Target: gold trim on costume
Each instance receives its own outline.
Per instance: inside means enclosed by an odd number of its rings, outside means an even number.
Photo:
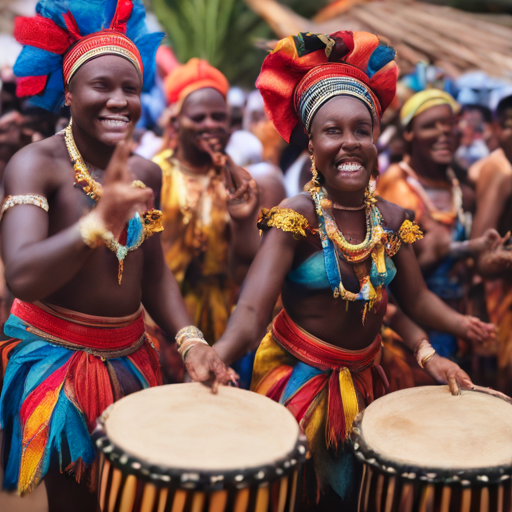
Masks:
[[[422,231],[416,223],[409,220],[405,220],[396,234],[390,235],[388,233],[388,240],[386,246],[386,253],[390,258],[396,255],[400,248],[402,243],[406,243],[411,244],[419,240],[423,239],[424,236]]]
[[[270,209],[262,209],[258,225],[261,229],[265,227],[275,227],[283,231],[293,233],[294,239],[307,238],[307,231],[311,231],[308,221],[303,215],[289,208],[284,208],[274,207]]]
[[[33,205],[43,209],[45,212],[49,212],[49,205],[47,199],[43,196],[36,194],[28,194],[24,195],[10,195],[5,198],[2,204],[0,212],[0,220],[1,220],[5,212],[10,208],[17,205]]]

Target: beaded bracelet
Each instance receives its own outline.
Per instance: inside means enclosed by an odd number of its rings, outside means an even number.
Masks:
[[[191,325],[183,328],[177,333],[175,338],[178,346],[178,348],[188,339],[195,338],[204,340],[204,336],[202,332],[195,326]]]

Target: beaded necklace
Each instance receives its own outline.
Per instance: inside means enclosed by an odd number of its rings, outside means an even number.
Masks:
[[[124,260],[129,252],[135,250],[142,245],[144,241],[155,233],[163,230],[162,221],[162,213],[160,210],[152,209],[142,214],[137,212],[128,222],[120,238],[125,244],[113,238],[105,242],[106,247],[114,252],[118,260],[118,283],[121,284],[122,280],[124,265]],[[93,208],[102,196],[103,190],[102,185],[93,179],[85,162],[75,143],[72,131],[72,121],[64,131],[64,137],[68,153],[73,164],[75,175],[75,179],[74,186],[81,188],[84,192],[93,202]],[[146,187],[140,180],[133,180],[132,187],[144,188]]]
[[[374,304],[382,298],[382,288],[391,282],[396,273],[392,260],[385,254],[388,243],[388,233],[382,228],[382,216],[377,206],[377,200],[373,192],[367,191],[365,195],[366,233],[364,242],[357,244],[350,244],[338,228],[332,210],[333,204],[323,187],[311,187],[310,193],[315,204],[327,273],[334,297],[353,302],[359,300],[365,301],[365,306],[363,312],[363,325],[365,320],[367,312],[373,309]],[[343,284],[340,267],[340,258],[354,265],[354,270],[360,284],[360,290],[357,294],[346,290]],[[372,261],[370,273],[367,269],[366,261],[371,255]]]

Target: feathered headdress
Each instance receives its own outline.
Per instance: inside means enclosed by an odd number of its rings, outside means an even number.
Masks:
[[[36,7],[37,16],[16,18],[14,36],[24,47],[14,66],[14,72],[19,78],[17,89],[17,96],[32,96],[31,100],[35,105],[54,112],[61,108],[64,98],[65,87],[79,67],[91,59],[103,54],[113,54],[122,56],[132,62],[142,77],[145,90],[151,86],[154,75],[156,50],[164,34],[148,32],[145,21],[145,9],[142,0],[41,0]]]
[[[345,94],[354,96],[362,100],[368,107],[376,124],[395,96],[398,68],[395,59],[396,52],[393,48],[381,42],[376,35],[365,32],[338,31],[329,35],[304,33],[288,37],[278,42],[275,48],[265,59],[256,84],[264,99],[266,112],[283,138],[288,142],[293,131],[300,119],[306,131],[309,132],[314,115],[322,105],[332,97]]]

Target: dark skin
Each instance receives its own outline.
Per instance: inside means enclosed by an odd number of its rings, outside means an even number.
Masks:
[[[273,307],[281,291],[285,309],[294,321],[305,330],[330,344],[353,350],[363,349],[372,343],[380,331],[386,307],[380,307],[374,312],[369,313],[363,327],[361,319],[363,304],[359,302],[350,303],[334,298],[330,289],[312,291],[302,286],[285,281],[286,274],[322,248],[319,239],[295,240],[292,234],[271,228],[264,236],[261,248],[250,270],[236,310],[230,320],[226,334],[215,344],[215,349],[224,361],[228,364],[243,354],[256,339],[261,339],[268,324]],[[347,207],[354,207],[363,204],[364,193],[377,162],[377,152],[373,141],[371,116],[362,102],[353,98],[342,96],[332,99],[317,112],[313,121],[309,149],[315,158],[316,166],[325,179],[324,185],[330,198]],[[484,339],[493,328],[475,319],[462,316],[448,307],[426,288],[412,247],[404,244],[393,260],[398,271],[393,283],[394,293],[406,314],[413,319],[468,339]],[[363,242],[366,230],[364,210],[353,211],[333,210],[338,228],[355,243]],[[313,202],[309,194],[304,193],[282,202],[281,206],[291,208],[305,216],[312,228],[316,228],[318,224]],[[406,217],[405,210],[379,198],[379,208],[389,229],[398,230]],[[340,261],[344,287],[353,292],[359,291],[359,283],[350,264]],[[358,171],[339,171],[338,166],[343,163],[361,163]]]
[[[503,241],[497,241],[492,250],[482,253],[477,263],[479,271],[483,276],[490,278],[512,278],[512,253],[509,246],[505,246],[512,221],[512,107],[503,110],[494,126],[494,133],[500,145],[501,153],[495,152],[487,159],[487,163],[482,167],[477,186],[477,209],[473,225],[472,236],[477,237],[487,229],[495,229],[504,237]]]
[[[2,257],[5,264],[7,282],[16,297],[29,302],[40,300],[87,314],[110,317],[125,316],[136,312],[141,302],[154,320],[171,338],[181,328],[191,324],[175,280],[165,264],[159,234],[154,235],[126,257],[122,285],[117,282],[118,263],[115,254],[103,246],[92,250],[83,242],[78,226],[79,219],[90,210],[91,204],[83,191],[73,186],[74,174],[63,136],[57,135],[38,143],[27,146],[12,158],[5,172],[5,193],[12,195],[36,193],[48,198],[50,213],[31,205],[21,205],[7,210],[2,223]],[[85,64],[77,71],[66,93],[66,104],[71,107],[75,142],[85,161],[95,169],[95,178],[103,184],[103,194],[94,210],[107,229],[118,235],[136,211],[144,211],[158,203],[162,175],[158,166],[138,156],[130,156],[130,135],[140,115],[141,80],[134,66],[119,56],[102,56]],[[50,512],[69,510],[71,505],[74,511],[94,511],[95,496],[87,491],[85,486],[59,485],[58,481],[69,477],[50,472],[47,477]],[[203,355],[205,373],[217,375],[220,381],[227,377],[227,371],[212,349],[204,345],[195,349]],[[146,189],[132,188],[130,183],[137,178],[146,184]]]
[[[177,135],[177,147],[174,156],[186,167],[187,171],[199,175],[207,174],[213,166],[221,176],[229,192],[228,198],[228,210],[231,220],[230,224],[231,236],[230,242],[229,267],[236,282],[240,284],[245,277],[248,268],[258,249],[260,241],[256,223],[258,213],[259,195],[256,183],[246,171],[235,164],[225,152],[230,132],[230,123],[228,107],[226,101],[220,92],[212,88],[204,88],[193,92],[186,97],[176,118],[174,128]]]
[[[456,117],[449,105],[436,105],[415,116],[403,137],[411,144],[411,166],[418,175],[428,180],[450,183],[446,173],[452,162],[457,143],[455,130],[456,124]],[[424,239],[416,243],[414,247],[420,267],[425,271],[430,269],[447,256],[461,252],[467,257],[476,256],[490,247],[499,237],[496,231],[487,231],[471,241],[461,243],[452,241],[451,229],[426,216],[420,224],[425,234]],[[464,211],[472,211],[474,207],[474,200],[472,190],[462,183],[463,201]],[[451,207],[451,195],[447,192],[444,201],[448,211]],[[424,184],[425,188],[429,188],[428,184]]]

